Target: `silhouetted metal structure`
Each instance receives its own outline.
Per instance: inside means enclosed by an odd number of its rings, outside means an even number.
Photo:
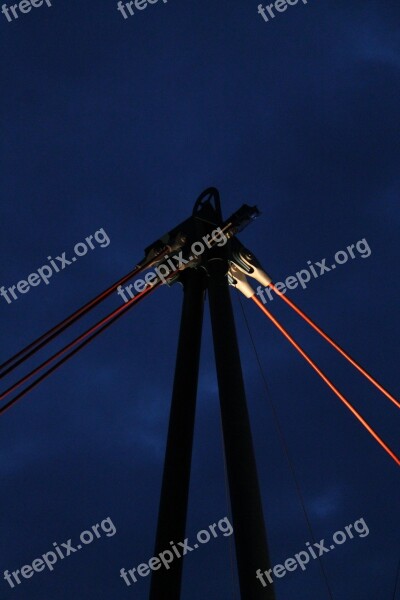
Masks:
[[[0,394],[0,401],[7,399],[0,407],[0,416],[52,373],[161,285],[179,281],[184,287],[184,295],[161,494],[156,539],[156,555],[170,548],[170,542],[184,542],[186,528],[202,328],[205,296],[208,291],[220,401],[224,446],[234,533],[241,600],[275,600],[273,585],[262,585],[256,576],[258,570],[269,570],[270,563],[255,459],[232,308],[228,286],[232,285],[247,298],[252,300],[322,379],[371,436],[400,467],[400,457],[388,445],[260,300],[246,278],[254,278],[260,285],[275,291],[280,298],[387,398],[395,407],[400,408],[400,402],[290,299],[281,293],[252,253],[241,245],[236,235],[259,214],[257,208],[244,205],[223,222],[218,191],[210,187],[197,199],[192,216],[146,248],[144,258],[132,270],[109,287],[0,365],[0,379],[7,376],[54,340],[59,335],[135,276],[156,265],[157,277],[152,273],[146,275],[144,288],[123,305],[118,307],[24,375]],[[180,600],[183,560],[174,560],[168,569],[153,570],[149,600]],[[227,244],[210,243],[199,253],[194,252],[194,243],[211,237],[217,228],[226,236]],[[333,597],[326,574],[321,566],[329,595]],[[10,399],[12,393],[29,381],[28,385]],[[179,260],[179,269],[171,262],[172,256]],[[161,276],[161,267],[169,274]],[[299,494],[304,509],[304,498]]]
[[[177,356],[157,532],[155,555],[170,547],[170,541],[184,540],[187,513],[200,350],[202,320],[205,288],[208,291],[220,401],[224,443],[240,587],[242,600],[271,600],[275,598],[272,585],[264,589],[256,578],[256,571],[261,567],[269,569],[269,559],[261,499],[240,358],[230,297],[228,279],[230,248],[230,240],[222,247],[213,247],[203,254],[197,268],[184,271],[181,277],[184,288],[183,310]],[[211,188],[203,193],[195,204],[192,218],[177,227],[186,237],[186,247],[223,225],[218,190]],[[153,570],[150,594],[150,600],[180,600],[183,561],[173,561],[168,569]],[[248,209],[248,218],[257,214],[256,209]],[[178,232],[173,229],[171,239]]]

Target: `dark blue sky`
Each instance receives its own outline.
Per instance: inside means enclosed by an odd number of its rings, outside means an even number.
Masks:
[[[398,395],[399,195],[399,4],[393,0],[316,1],[296,5],[266,24],[257,13],[258,1],[160,2],[124,21],[114,1],[84,2],[53,0],[53,6],[35,9],[10,24],[1,13],[2,127],[1,156],[0,285],[12,286],[55,256],[104,227],[112,243],[96,250],[9,305],[0,297],[1,362],[127,272],[142,256],[144,247],[188,215],[199,192],[212,184],[220,189],[225,217],[245,202],[258,205],[263,214],[241,237],[277,281],[365,237],[373,251],[370,258],[353,260],[290,295],[389,388]],[[119,577],[119,569],[136,566],[152,557],[182,294],[179,286],[158,291],[1,418],[1,535],[0,598],[22,600],[115,598],[145,600],[149,578],[128,589]],[[362,517],[371,529],[368,537],[348,542],[323,560],[336,600],[392,600],[400,551],[398,501],[400,489],[398,469],[265,318],[243,300],[245,311],[287,439],[317,538],[329,538],[335,531]],[[233,296],[272,558],[276,564],[297,553],[310,538],[278,436],[237,296]],[[190,536],[226,515],[217,389],[207,310],[204,332],[188,529]],[[276,300],[270,306],[391,445],[400,452],[397,410]],[[230,538],[219,538],[190,555],[185,566],[183,600],[234,599],[229,558]],[[12,590],[2,578],[2,571],[19,569],[47,551],[109,516],[117,528],[116,536],[101,539],[56,566],[53,573],[41,572]],[[277,583],[277,599],[320,600],[328,597],[316,560],[305,573],[294,572]],[[102,310],[121,304],[116,296]]]

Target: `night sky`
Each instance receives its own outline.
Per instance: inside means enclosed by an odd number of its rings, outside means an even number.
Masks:
[[[399,318],[399,183],[400,5],[394,0],[312,0],[292,6],[267,22],[257,12],[258,0],[159,1],[125,20],[113,0],[83,2],[55,0],[9,22],[0,12],[2,88],[0,286],[11,287],[64,251],[71,257],[74,245],[103,228],[111,243],[92,251],[11,303],[0,297],[1,363],[134,267],[147,245],[189,216],[196,198],[208,185],[219,188],[225,218],[244,203],[258,206],[263,215],[239,236],[278,282],[326,256],[330,265],[336,252],[366,238],[372,255],[354,258],[289,295],[392,392],[398,395]],[[181,286],[159,289],[1,417],[1,529],[0,600],[147,599],[150,577],[142,578],[128,589],[118,574],[122,567],[129,569],[152,558],[182,298]],[[334,600],[393,600],[399,555],[399,469],[252,303],[232,290],[272,562],[281,563],[303,549],[310,536],[273,416],[272,401],[279,416],[317,541],[364,517],[370,531],[367,537],[350,540],[323,558]],[[188,537],[229,514],[226,500],[217,386],[208,310],[206,305],[188,524]],[[395,451],[400,452],[398,410],[276,298],[269,306]],[[184,569],[182,600],[230,600],[239,597],[230,562],[233,538],[220,536],[187,557]],[[75,544],[81,532],[109,517],[117,534],[99,540],[11,589],[2,572],[18,569],[71,538]],[[323,600],[329,597],[317,560],[277,581],[276,600]],[[65,334],[64,343],[123,301],[116,295]],[[247,318],[268,387],[267,394],[243,315]],[[2,382],[4,389],[25,372],[22,368]],[[29,363],[30,368],[46,356],[43,352]]]

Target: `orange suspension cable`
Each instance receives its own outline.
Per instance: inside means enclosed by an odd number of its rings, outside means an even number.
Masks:
[[[52,372],[69,358],[91,341],[136,303],[146,296],[161,284],[160,280],[152,286],[145,289],[125,304],[116,309],[97,323],[42,363],[0,395],[0,400],[2,400],[15,390],[57,359],[76,346],[76,348],[19,394],[0,409],[1,414]],[[78,346],[79,342],[83,342]]]
[[[70,315],[58,324],[52,328],[0,365],[0,378],[4,377],[46,345],[61,333],[105,299],[111,295],[116,290],[118,286],[124,284],[130,279],[139,274],[145,268],[141,266],[137,266],[131,271],[100,294]]]
[[[299,345],[283,326],[279,322],[266,308],[255,294],[251,298],[262,311],[273,323],[286,338],[318,374],[323,380],[338,397],[372,436],[398,465],[400,466],[400,459],[387,445],[382,439],[343,395],[310,357]]]
[[[285,302],[298,314],[316,331],[331,345],[343,356],[361,373],[382,393],[393,403],[400,409],[400,402],[389,392],[355,360],[339,345],[327,334],[310,318],[292,301],[285,295],[280,292],[271,281],[270,286],[273,289],[281,299]]]

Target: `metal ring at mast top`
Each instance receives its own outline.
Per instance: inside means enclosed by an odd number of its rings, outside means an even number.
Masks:
[[[195,216],[204,209],[205,205],[211,205],[213,209],[215,214],[218,216],[219,220],[222,220],[221,204],[219,191],[214,187],[209,187],[201,193],[196,202],[193,209],[193,216]]]

